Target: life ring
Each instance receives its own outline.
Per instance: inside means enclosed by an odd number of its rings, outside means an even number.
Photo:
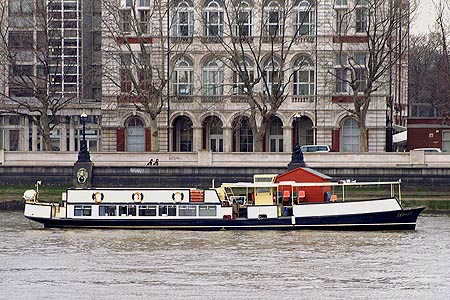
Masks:
[[[134,192],[132,195],[132,200],[135,202],[139,202],[139,203],[143,201],[144,197],[144,195],[140,192]]]
[[[172,194],[172,200],[176,203],[183,201],[184,197],[184,194],[180,192],[176,192]]]
[[[92,200],[97,204],[99,204],[102,200],[103,202],[104,196],[104,194],[100,192],[96,192],[92,194]]]

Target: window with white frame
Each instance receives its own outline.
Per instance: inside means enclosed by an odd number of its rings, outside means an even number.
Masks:
[[[34,6],[33,2],[35,1],[31,0],[9,0],[9,5],[8,3],[9,8],[9,12],[12,16],[12,14],[17,15],[27,15],[32,14]]]
[[[264,93],[266,94],[273,95],[280,94],[282,91],[283,79],[283,74],[280,69],[280,65],[278,61],[276,60],[269,60],[266,64],[264,70],[264,76],[266,80],[267,88],[268,89],[264,88]]]
[[[238,132],[238,143],[239,147],[238,151],[241,152],[253,152],[253,134],[249,122],[247,118],[242,118],[242,119],[239,125]]]
[[[360,134],[356,119],[351,118],[347,118],[349,119],[345,120],[342,126],[342,151],[345,152],[359,152],[360,150]]]
[[[368,17],[367,12],[367,8],[365,7],[357,7],[355,10],[355,29],[356,33],[365,33],[367,29],[367,25],[368,20],[367,19]]]
[[[238,69],[234,72],[233,77],[233,93],[236,95],[243,94],[247,94],[250,87],[253,83],[254,79],[254,66],[251,60],[246,58],[245,60],[240,63]]]
[[[147,10],[140,9],[139,12],[139,22],[140,30],[142,34],[146,34],[149,33],[149,25],[150,11],[146,9]]]
[[[120,24],[120,28],[123,33],[130,33],[131,31],[131,10],[129,9],[123,9],[119,11]]]
[[[203,67],[203,95],[208,96],[216,96],[223,95],[224,70],[222,62],[216,59],[213,59],[206,62]]]
[[[182,1],[176,6],[174,14],[174,35],[177,37],[192,37],[194,30],[194,11],[193,7],[191,3],[186,1]]]
[[[283,29],[284,23],[284,10],[278,1],[271,1],[268,5],[264,7],[264,32],[265,36],[270,37],[277,37],[282,36]]]
[[[299,36],[311,36],[315,35],[315,11],[314,6],[312,0],[303,0],[297,5],[296,9],[294,27],[295,32],[294,35]]]
[[[366,53],[354,53],[353,58],[355,64],[354,66],[356,83],[359,92],[363,92],[367,85],[367,80],[366,59]]]
[[[446,152],[450,152],[450,130],[443,130],[442,133],[442,150]]]
[[[176,95],[193,95],[193,76],[194,78],[193,64],[191,60],[185,57],[181,57],[177,62],[174,69],[173,76],[173,90]]]
[[[150,7],[150,0],[139,0],[139,6],[142,7]]]
[[[207,1],[203,12],[204,30],[204,36],[209,37],[223,37],[224,21],[224,11],[221,3],[215,0]]]
[[[348,90],[348,73],[345,67],[336,67],[335,72],[335,79],[336,83],[335,88],[336,93],[346,93]]]
[[[246,1],[238,1],[235,5],[236,21],[234,29],[235,31],[234,33],[236,37],[248,37],[252,36],[253,19],[252,12],[252,4]]]
[[[303,56],[296,60],[295,69],[293,77],[293,95],[314,95],[314,67],[311,61],[307,57]]]

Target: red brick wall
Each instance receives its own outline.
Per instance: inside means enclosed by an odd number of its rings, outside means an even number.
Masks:
[[[417,148],[431,147],[434,148],[442,148],[442,128],[431,127],[425,128],[420,128],[408,127],[407,138],[407,146],[408,150],[411,150]]]

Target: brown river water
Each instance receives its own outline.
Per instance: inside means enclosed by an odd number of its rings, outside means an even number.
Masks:
[[[357,232],[307,231],[286,232],[280,231],[236,231],[202,232],[179,231],[44,229],[37,223],[31,223],[23,217],[21,212],[0,212],[0,299],[234,299],[421,299],[450,299],[450,214],[423,214],[419,219],[416,231]]]

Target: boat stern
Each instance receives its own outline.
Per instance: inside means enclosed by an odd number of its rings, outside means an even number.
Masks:
[[[24,216],[30,219],[36,220],[37,219],[50,219],[52,215],[52,211],[53,205],[50,203],[27,202],[26,202],[24,212]]]

